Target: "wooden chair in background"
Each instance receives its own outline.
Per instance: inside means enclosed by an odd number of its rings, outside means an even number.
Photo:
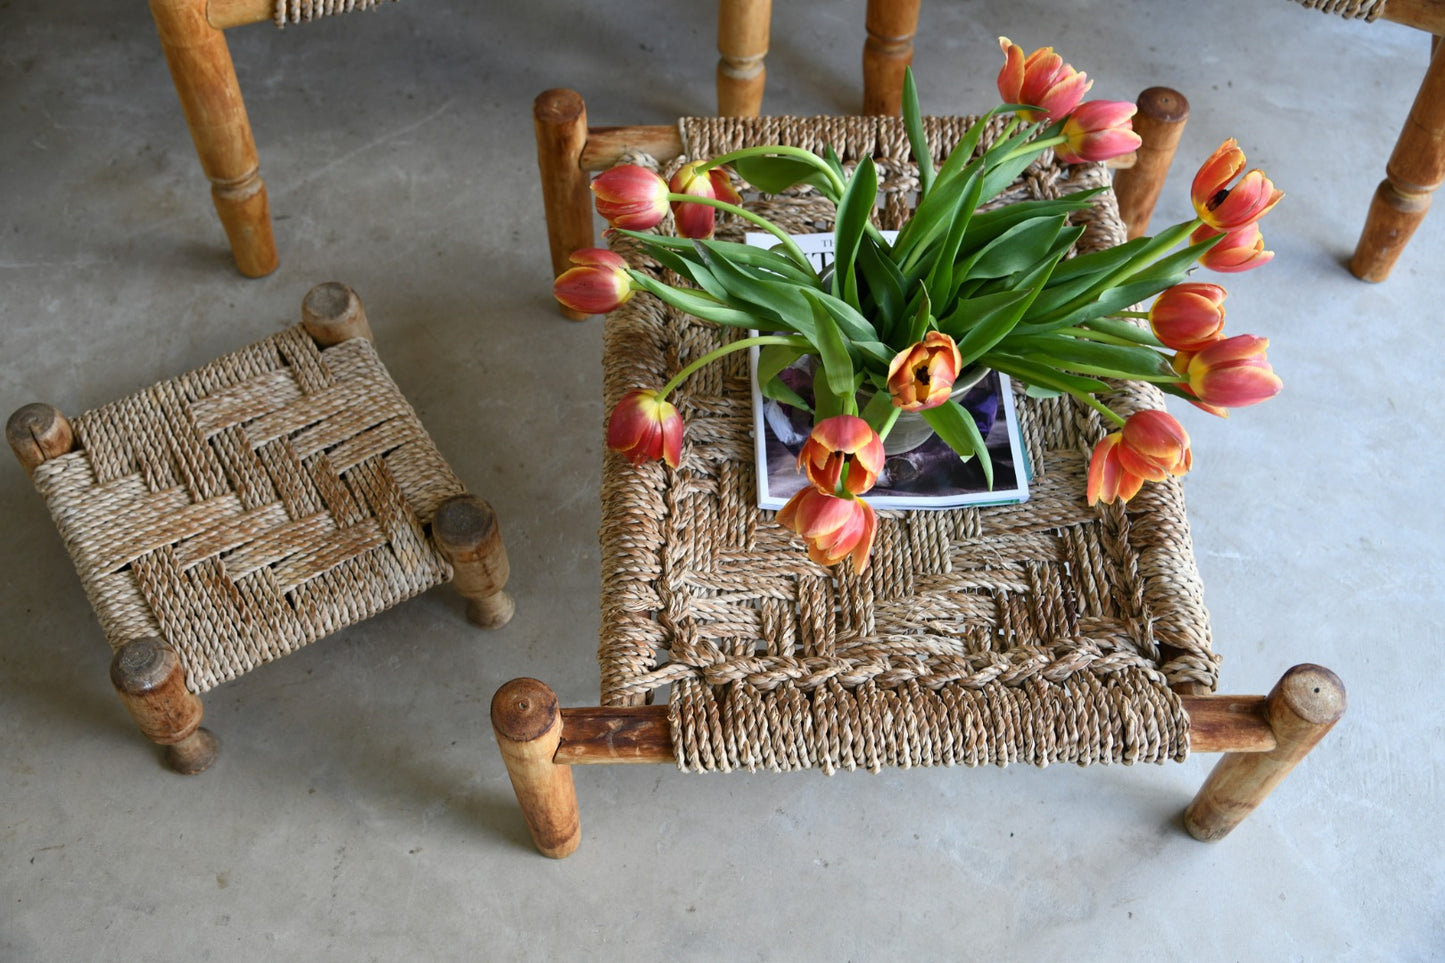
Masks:
[[[1378,282],[1387,279],[1414,233],[1423,221],[1434,193],[1445,179],[1445,56],[1441,39],[1445,32],[1445,0],[1294,0],[1305,7],[1370,21],[1381,18],[1419,29],[1432,35],[1430,63],[1386,167],[1386,176],[1376,190],[1349,266],[1352,273],[1363,280]]]

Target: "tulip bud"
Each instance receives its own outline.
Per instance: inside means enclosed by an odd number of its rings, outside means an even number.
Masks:
[[[905,411],[917,411],[938,407],[947,401],[962,364],[962,357],[953,339],[942,332],[929,331],[922,341],[914,344],[895,355],[890,364],[887,384],[895,406]]]
[[[625,258],[608,249],[585,249],[573,253],[568,260],[575,266],[564,272],[554,281],[554,297],[565,307],[585,314],[605,314],[629,300],[634,291]]]
[[[1193,351],[1221,339],[1225,316],[1223,304],[1228,292],[1220,285],[1196,282],[1185,282],[1169,288],[1160,294],[1149,310],[1148,317],[1151,328],[1155,335],[1165,346],[1178,351]]]
[[[1131,119],[1138,110],[1133,102],[1094,101],[1081,104],[1067,118],[1062,130],[1066,143],[1054,146],[1057,160],[1068,163],[1102,162],[1137,150],[1143,140],[1133,131]]]
[[[674,174],[668,185],[672,193],[689,195],[723,200],[735,204],[740,203],[741,198],[733,188],[727,173],[721,169],[715,168],[699,173],[697,169],[701,162],[692,162],[685,165]],[[672,204],[677,233],[681,237],[703,239],[712,237],[716,221],[716,210],[709,205],[681,202],[676,202]]]
[[[675,468],[680,464],[683,423],[680,415],[672,404],[662,399],[656,391],[636,389],[624,395],[610,415],[606,441],[608,447],[624,454],[636,465],[648,460],[661,458],[670,466]]]
[[[1274,258],[1274,252],[1264,250],[1264,235],[1259,234],[1259,224],[1247,224],[1242,227],[1223,232],[1224,239],[1199,256],[1199,263],[1210,270],[1225,274],[1237,274],[1266,264]],[[1203,223],[1188,238],[1194,244],[1218,237],[1221,232]]]
[[[613,227],[641,231],[648,230],[658,225],[668,213],[668,186],[659,175],[641,166],[628,164],[613,167],[596,177],[591,184],[597,212]]]
[[[809,557],[818,564],[832,566],[851,555],[854,570],[860,574],[866,570],[876,530],[876,515],[868,502],[852,497],[838,497],[810,487],[797,492],[777,514],[777,521],[783,527],[801,536],[807,544]]]
[[[872,488],[883,466],[885,457],[882,441],[864,419],[850,415],[838,415],[826,419],[816,425],[800,450],[797,467],[819,491],[831,494],[860,494]]]
[[[1192,465],[1192,454],[1187,433],[1173,417],[1162,411],[1145,409],[1130,416],[1121,430],[1109,434],[1096,445],[1089,465],[1086,495],[1089,504],[1111,503],[1116,500],[1128,501],[1139,491],[1145,481],[1159,481],[1169,476],[1186,474]]]
[[[1085,74],[1076,71],[1049,47],[1040,48],[1025,57],[1021,48],[1003,36],[998,40],[1006,59],[997,79],[998,92],[1005,103],[1027,105],[1039,109],[1019,111],[1019,115],[1028,122],[1057,120],[1074,110],[1092,85]]]
[[[1259,169],[1251,170],[1232,187],[1228,185],[1244,167],[1245,156],[1231,137],[1201,166],[1192,183],[1191,198],[1197,216],[1218,233],[1236,230],[1257,221],[1284,196]]]
[[[1217,409],[1244,407],[1268,400],[1282,390],[1282,380],[1275,374],[1266,357],[1268,339],[1246,334],[1217,341],[1196,351],[1180,351],[1173,360],[1174,369],[1187,381],[1187,390],[1196,397],[1202,408]]]

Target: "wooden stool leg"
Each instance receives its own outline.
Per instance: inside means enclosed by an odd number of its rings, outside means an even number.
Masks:
[[[467,618],[484,629],[504,626],[515,614],[514,599],[504,589],[509,577],[509,562],[495,513],[488,503],[472,495],[465,494],[449,498],[439,506],[432,523],[433,537],[438,547],[454,567],[453,587],[468,601]]]
[[[75,450],[75,437],[70,423],[58,409],[42,403],[31,403],[17,410],[8,419],[6,432],[7,440],[15,456],[27,473],[31,474],[43,462]]]
[[[1189,114],[1189,104],[1181,93],[1165,87],[1151,87],[1140,93],[1137,102],[1138,111],[1133,119],[1133,128],[1143,141],[1137,152],[1134,166],[1116,171],[1113,186],[1121,215],[1131,239],[1145,234]]]
[[[1364,280],[1378,282],[1387,278],[1411,237],[1425,217],[1435,191],[1445,179],[1445,57],[1436,43],[1430,65],[1387,166],[1386,177],[1376,190],[1350,266],[1351,273]]]
[[[1270,793],[1341,718],[1347,706],[1344,685],[1332,671],[1316,665],[1306,664],[1292,667],[1273,688],[1266,701],[1267,716],[1277,744],[1269,752],[1227,752],[1216,765],[1184,813],[1186,830],[1196,838],[1208,842],[1223,838],[1259,806]]]
[[[369,341],[374,341],[364,307],[357,293],[347,285],[337,282],[325,282],[312,288],[302,300],[302,322],[305,329],[318,346],[326,348],[353,338],[363,338]]]
[[[207,0],[150,0],[150,7],[203,170],[211,182],[214,203],[229,240],[238,270],[246,276],[257,277],[271,273],[278,265],[266,191],[259,173],[259,164],[249,121],[223,32],[207,22]]]
[[[537,849],[545,856],[561,859],[574,852],[580,841],[580,821],[571,767],[553,762],[561,738],[563,722],[556,695],[547,685],[535,679],[523,678],[511,681],[498,690],[491,704],[491,714],[495,735],[515,792]]]
[[[913,41],[917,28],[921,0],[868,0],[865,18],[867,36],[863,52],[864,96],[863,114],[900,116],[905,69],[911,64],[913,56]]]
[[[594,242],[592,198],[589,188],[591,179],[580,163],[588,137],[585,104],[580,94],[569,89],[555,88],[543,92],[534,100],[534,128],[549,244],[554,278],[568,269],[571,254],[578,250],[592,247]],[[561,314],[573,320],[584,320],[588,315],[561,308]]]
[[[116,650],[110,669],[112,683],[144,735],[156,743],[167,747],[166,761],[175,772],[188,775],[200,773],[212,765],[219,751],[219,741],[210,731],[200,727],[203,711],[201,699],[186,688],[183,669],[174,650],[159,638],[145,637],[125,644]]]
[[[771,0],[718,0],[718,48],[720,57],[715,75],[719,116],[757,117],[760,113],[766,78],[765,58],[768,51],[770,38]]]

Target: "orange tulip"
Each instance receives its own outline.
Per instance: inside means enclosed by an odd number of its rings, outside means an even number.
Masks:
[[[726,172],[715,168],[699,173],[696,169],[702,162],[692,162],[683,166],[671,179],[668,185],[670,192],[723,200],[736,205],[742,199],[734,189]],[[704,239],[712,237],[716,220],[716,210],[708,205],[682,202],[674,202],[672,206],[678,235],[685,238]]]
[[[1056,120],[1071,112],[1079,103],[1092,84],[1084,73],[1077,72],[1049,47],[1040,48],[1025,57],[1021,48],[1003,36],[998,40],[1006,59],[997,79],[998,92],[1005,103],[1027,105],[1038,109],[1019,111],[1020,117],[1030,122]]]
[[[806,541],[809,557],[820,565],[831,566],[851,556],[855,572],[861,573],[867,569],[869,555],[876,531],[876,515],[868,502],[852,497],[838,497],[810,487],[799,490],[777,514],[778,524],[799,535]]]
[[[1061,131],[1067,142],[1055,147],[1055,156],[1064,163],[1102,162],[1137,150],[1143,140],[1133,131],[1131,119],[1138,110],[1133,102],[1093,101],[1079,105],[1068,117]]]
[[[613,167],[596,177],[591,184],[597,211],[611,226],[630,230],[645,231],[657,226],[665,217],[669,209],[667,183],[657,174],[641,166],[628,164]]]
[[[575,266],[562,273],[554,282],[554,297],[567,308],[589,314],[605,314],[629,300],[634,291],[624,258],[608,249],[585,249],[573,253],[568,260]]]
[[[962,364],[960,351],[951,337],[938,331],[929,331],[923,339],[895,355],[890,364],[887,384],[895,406],[905,411],[917,411],[937,407],[947,401]]]
[[[682,418],[673,405],[660,397],[657,391],[636,389],[625,394],[614,409],[609,420],[606,442],[609,448],[623,453],[636,465],[648,460],[660,458],[675,469],[680,463],[683,432]]]
[[[876,432],[861,418],[850,415],[837,415],[822,421],[815,426],[799,452],[798,467],[818,491],[831,494],[860,494],[872,488],[883,466],[885,456],[882,442]]]
[[[1169,288],[1160,294],[1148,311],[1148,320],[1155,335],[1165,346],[1178,351],[1194,351],[1221,339],[1225,316],[1223,302],[1227,295],[1226,289],[1214,283],[1185,282]]]
[[[1116,500],[1128,501],[1139,491],[1145,481],[1157,481],[1187,473],[1192,465],[1192,454],[1187,433],[1173,417],[1160,410],[1143,410],[1130,416],[1121,430],[1109,434],[1096,445],[1089,467],[1086,494],[1090,506],[1098,502],[1111,503]]]
[[[1230,183],[1244,167],[1246,157],[1232,138],[1225,141],[1201,167],[1192,182],[1191,199],[1197,216],[1217,232],[1233,231],[1257,221],[1283,197],[1261,170],[1250,170],[1231,188]]]
[[[1282,387],[1282,380],[1275,374],[1266,357],[1269,342],[1266,338],[1245,334],[1217,341],[1196,351],[1179,351],[1173,360],[1173,367],[1187,382],[1188,391],[1198,399],[1198,406],[1222,415],[1222,409],[1242,407],[1260,403],[1278,394]]]
[[[1203,224],[1191,234],[1191,242],[1196,243],[1224,233],[1225,238],[1198,258],[1201,265],[1218,273],[1238,273],[1261,266],[1274,258],[1274,252],[1264,250],[1264,241],[1257,224],[1252,223],[1231,231],[1221,232]]]

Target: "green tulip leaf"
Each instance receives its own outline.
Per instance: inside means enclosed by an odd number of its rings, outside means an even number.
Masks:
[[[758,320],[755,314],[730,307],[698,292],[669,286],[647,273],[629,269],[628,274],[638,285],[664,302],[687,313],[707,321],[731,327],[749,329],[758,327]]]
[[[854,371],[847,344],[837,324],[816,292],[805,291],[804,295],[810,304],[817,335],[813,342],[818,351],[828,390],[834,397],[851,396],[854,389]]]
[[[836,191],[830,177],[816,165],[795,157],[762,155],[734,159],[730,165],[742,179],[763,193],[778,194],[802,184],[813,186],[831,200],[836,201]]]
[[[910,67],[905,67],[902,103],[902,113],[911,151],[918,169],[920,184],[918,195],[919,204],[926,199],[934,182],[936,171],[922,122],[921,111],[914,77]]]
[[[934,431],[956,453],[963,459],[977,455],[989,489],[993,488],[994,474],[990,456],[983,438],[972,415],[956,401],[950,400],[944,404],[922,412],[923,417]]]
[[[859,307],[856,274],[854,268],[859,248],[877,203],[878,193],[877,168],[869,155],[859,162],[837,207],[835,224],[834,263],[832,294],[856,309]]]

